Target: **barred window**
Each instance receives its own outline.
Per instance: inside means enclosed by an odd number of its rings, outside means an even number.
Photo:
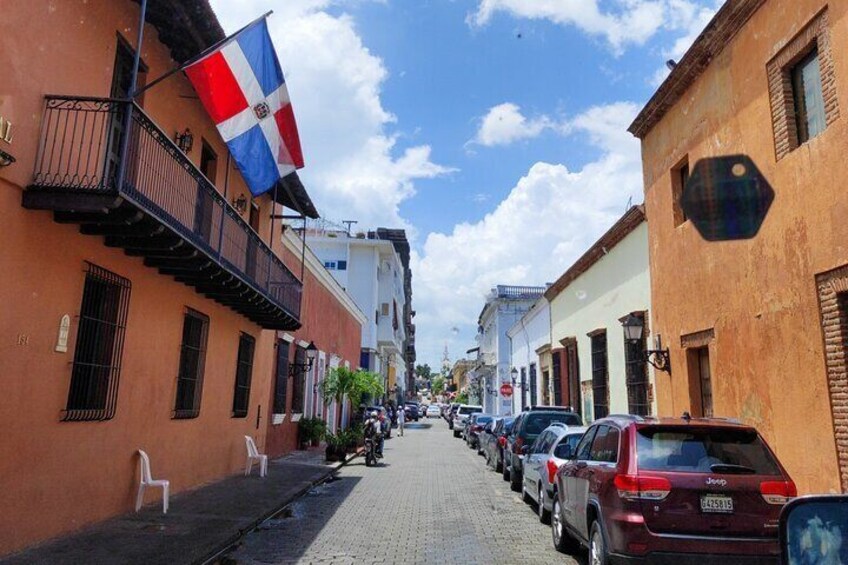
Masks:
[[[79,318],[79,328],[76,342],[69,393],[63,421],[109,420],[115,413],[122,354],[131,285],[130,281],[98,266],[88,263]]]
[[[306,371],[299,370],[306,365],[306,348],[297,345],[295,356],[295,365],[297,369],[293,378],[293,386],[292,413],[303,413],[305,402],[305,389]]]
[[[275,377],[275,382],[273,412],[275,414],[284,414],[286,411],[289,364],[289,352],[290,346],[288,342],[281,339],[277,341],[277,363]]]
[[[255,348],[255,339],[248,334],[242,333],[240,337],[237,359],[236,377],[233,404],[233,417],[242,418],[247,416],[248,410],[253,360]]]
[[[642,338],[634,343],[624,338],[626,383],[628,396],[628,409],[630,414],[645,416],[650,414],[650,405],[648,401],[648,389],[649,385],[647,365],[644,354],[647,347],[647,332],[643,331]],[[644,313],[635,313],[634,315],[644,320]]]
[[[608,358],[607,355],[607,341],[606,330],[591,334],[592,385],[593,391],[594,415],[595,420],[605,417],[609,414]]]
[[[185,419],[194,418],[199,415],[206,354],[209,320],[208,316],[188,308],[185,313],[176,397],[173,419]]]

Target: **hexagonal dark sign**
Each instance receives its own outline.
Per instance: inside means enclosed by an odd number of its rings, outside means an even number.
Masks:
[[[747,239],[754,237],[759,230],[774,199],[774,191],[751,159],[744,154],[703,159],[697,162],[691,175],[684,188],[681,200],[682,209],[706,241],[721,241]]]

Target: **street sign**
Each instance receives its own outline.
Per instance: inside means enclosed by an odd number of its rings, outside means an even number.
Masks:
[[[505,383],[500,386],[500,393],[503,397],[507,398],[511,397],[513,393],[513,389],[512,385],[508,383]]]
[[[748,155],[733,155],[703,159],[697,162],[682,194],[681,207],[703,238],[708,241],[721,241],[747,239],[754,237],[760,229],[775,195],[772,188]]]

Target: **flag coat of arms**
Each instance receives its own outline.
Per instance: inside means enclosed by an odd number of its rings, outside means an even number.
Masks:
[[[296,124],[284,77],[269,34],[265,18],[239,32],[214,51],[188,66],[184,70],[207,111],[217,127],[253,195],[260,195],[272,189],[281,178],[303,167],[303,158]]]

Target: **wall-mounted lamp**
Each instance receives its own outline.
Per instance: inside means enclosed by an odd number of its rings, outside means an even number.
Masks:
[[[178,147],[186,154],[190,152],[193,146],[193,135],[188,127],[181,133],[177,132],[175,135],[175,142]]]
[[[669,348],[662,349],[660,338],[657,336],[656,349],[645,349],[643,353],[645,361],[649,363],[657,369],[671,374],[670,356],[670,352]],[[625,340],[631,344],[641,343],[643,339],[644,327],[644,319],[631,313],[622,323]]]
[[[0,149],[0,167],[5,167],[12,164],[17,161],[12,155]]]
[[[301,373],[305,373],[312,369],[314,361],[317,356],[317,348],[313,342],[310,342],[306,349],[306,363],[289,363],[289,377],[294,377]]]
[[[247,206],[247,199],[243,193],[237,198],[233,198],[232,203],[233,207],[241,214],[245,213]]]
[[[525,391],[529,390],[529,385],[524,384],[519,387],[518,376],[518,371],[514,366],[510,372],[513,389],[514,388],[518,387]]]

